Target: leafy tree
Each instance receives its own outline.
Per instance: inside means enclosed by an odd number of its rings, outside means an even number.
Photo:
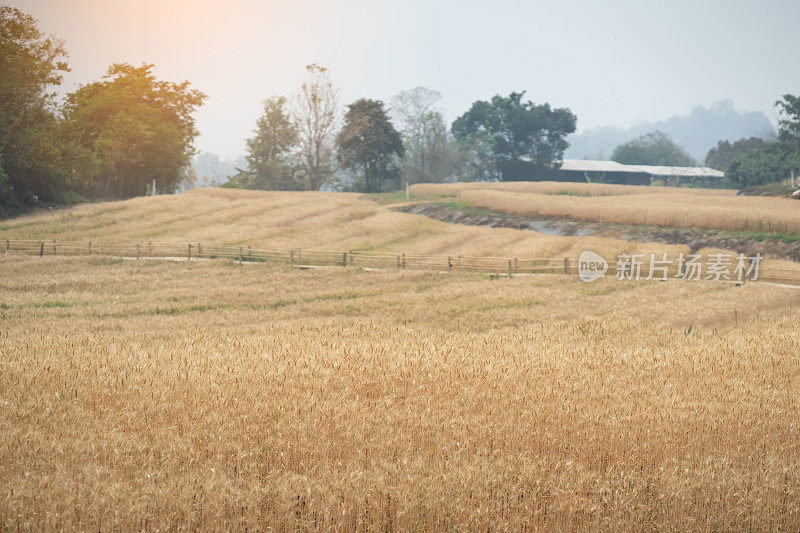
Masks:
[[[397,94],[392,101],[392,112],[398,122],[405,150],[401,163],[402,180],[409,183],[430,182],[440,182],[455,175],[458,156],[455,143],[451,139],[441,113],[434,105],[442,98],[440,93],[424,87],[417,87]]]
[[[785,118],[779,119],[779,138],[783,141],[794,141],[800,144],[800,96],[794,96],[790,94],[785,94],[781,100],[776,101],[775,105],[779,108],[779,113]]]
[[[339,97],[339,91],[332,85],[327,68],[314,64],[306,66],[308,78],[295,98],[294,111],[294,118],[298,128],[307,187],[311,190],[318,190],[331,177],[333,170],[331,163],[332,155],[331,146],[335,129]]]
[[[30,199],[36,196],[44,200],[56,200],[67,184],[70,175],[60,164],[61,159],[68,156],[63,148],[53,140],[59,135],[57,118],[53,110],[54,94],[51,87],[60,84],[63,72],[70,70],[65,60],[67,55],[62,42],[56,37],[39,32],[36,19],[20,10],[7,6],[0,6],[0,151],[4,173],[0,206]]]
[[[506,180],[520,178],[516,173],[521,161],[529,161],[533,166],[542,168],[559,166],[565,149],[569,146],[564,137],[575,131],[577,119],[573,113],[567,108],[552,109],[549,104],[537,105],[530,101],[522,101],[525,92],[511,92],[508,97],[494,96],[491,101],[475,101],[467,112],[455,120],[452,126],[453,133],[459,141],[463,141],[470,137],[473,144],[477,138],[485,141],[485,134],[491,137],[491,143],[482,143],[491,147],[502,178]]]
[[[124,63],[111,65],[102,81],[84,85],[67,96],[64,111],[66,122],[82,147],[95,155],[97,171],[79,185],[83,193],[98,196],[116,195],[124,197],[144,194],[154,178],[158,190],[172,192],[180,184],[194,151],[193,141],[197,133],[193,114],[206,97],[202,92],[190,88],[189,82],[175,83],[157,80],[152,71],[152,63],[136,67]]]
[[[618,146],[612,154],[612,160],[619,163],[664,166],[695,166],[695,161],[681,148],[673,142],[669,136],[660,131],[656,131],[641,136]]]
[[[404,151],[401,137],[390,121],[382,101],[361,98],[349,105],[342,130],[338,134],[336,141],[338,152],[337,156],[342,166],[357,173],[363,181],[361,189],[365,192],[378,192],[393,184],[397,185],[398,174],[393,164],[395,158],[403,155]]]
[[[763,185],[784,180],[788,178],[792,169],[796,172],[800,165],[800,155],[795,144],[787,142],[776,142],[745,153],[732,162],[726,174],[726,178],[740,188]]]
[[[479,132],[464,136],[456,141],[455,146],[457,160],[456,164],[459,181],[500,181],[501,176],[494,149],[495,142],[494,137],[487,132]]]
[[[706,166],[726,172],[730,166],[732,162],[745,153],[754,150],[762,149],[767,144],[763,139],[756,137],[749,138],[743,138],[731,143],[727,140],[723,141],[719,141],[716,147],[711,149],[706,156],[705,161]]]
[[[273,190],[301,190],[305,188],[305,182],[299,172],[297,162],[298,130],[287,110],[285,97],[272,97],[264,101],[264,114],[258,119],[254,137],[247,140],[247,156],[248,168],[230,180],[228,186],[252,189]]]

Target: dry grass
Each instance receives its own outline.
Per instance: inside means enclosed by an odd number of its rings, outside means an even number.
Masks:
[[[6,529],[339,529],[343,530],[544,529],[661,530],[800,529],[800,316],[800,291],[764,284],[599,281],[585,285],[573,278],[546,275],[499,280],[476,274],[399,271],[366,272],[340,268],[301,271],[265,264],[238,266],[221,260],[174,263],[103,258],[34,257],[0,253],[0,522]],[[593,238],[555,237],[514,230],[448,224],[392,211],[358,195],[205,190],[180,195],[100,204],[2,222],[0,237],[244,243],[259,247],[396,250],[425,254],[573,257],[588,247],[605,254],[686,251],[686,247]]]
[[[223,262],[172,263],[4,256],[0,262],[0,522],[8,529],[381,529],[418,530],[471,529],[797,529],[800,525],[800,341],[797,309],[800,293],[768,285],[597,282],[589,285],[555,275],[494,281],[479,275],[344,270],[294,271],[284,267],[236,266]]]
[[[734,231],[744,231],[774,233],[793,235],[800,234],[800,206],[796,200],[770,197],[745,197],[713,194],[680,189],[654,187],[638,193],[600,194],[590,196],[562,195],[540,192],[521,192],[486,187],[479,189],[466,189],[457,193],[457,199],[474,207],[495,211],[526,216],[563,217],[594,222],[605,222],[630,225],[647,225],[673,227],[696,227]]]
[[[613,196],[637,194],[674,194],[677,190],[682,194],[694,196],[715,196],[728,197],[736,195],[736,191],[724,189],[676,189],[672,187],[657,187],[610,184],[595,184],[591,183],[543,181],[539,182],[502,182],[496,183],[474,182],[439,184],[416,184],[411,186],[411,192],[416,196],[426,197],[447,196],[456,196],[463,191],[484,190],[497,190],[501,191],[535,193],[549,195],[589,196]]]
[[[517,230],[449,224],[424,217],[395,211],[360,195],[343,193],[265,192],[224,189],[202,189],[179,195],[137,198],[125,201],[83,205],[75,208],[0,222],[0,238],[79,240],[122,242],[153,241],[226,243],[251,245],[255,248],[286,250],[290,249],[367,250],[401,252],[429,255],[520,257],[576,257],[587,247],[615,255],[624,251],[646,253],[666,251],[675,256],[688,247],[657,244],[637,244],[615,239],[562,237]]]

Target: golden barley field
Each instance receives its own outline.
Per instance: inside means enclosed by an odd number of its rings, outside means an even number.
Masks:
[[[414,185],[413,193],[423,196],[450,196],[473,207],[518,215],[568,218],[593,222],[674,227],[697,227],[723,230],[789,234],[800,234],[800,202],[785,198],[736,196],[734,191],[577,183],[533,182],[521,183],[439,184]]]
[[[0,252],[0,525],[12,530],[398,530],[798,530],[800,522],[800,290],[768,283],[578,281],[574,276],[541,275],[500,278],[478,273],[342,268],[298,269],[283,265],[212,260],[174,261],[101,257],[42,257]],[[85,206],[0,222],[1,238],[214,241],[282,248],[303,246],[485,255],[571,253],[589,246],[599,250],[683,250],[653,243],[634,244],[612,239],[547,236],[528,231],[447,224],[395,211],[359,195],[254,192],[207,189],[185,194]]]
[[[482,274],[397,271],[370,272],[341,268],[298,270],[282,266],[238,265],[220,260],[189,262],[19,256],[0,255],[0,520],[7,529],[422,530],[473,529],[797,529],[800,525],[800,292],[766,284],[581,282],[558,275],[494,280]]]

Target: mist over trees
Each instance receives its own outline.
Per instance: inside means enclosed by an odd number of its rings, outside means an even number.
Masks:
[[[794,172],[795,176],[800,175],[800,96],[787,94],[775,103],[780,117],[779,124],[778,140],[766,143],[739,154],[730,162],[726,174],[727,179],[740,188],[764,185],[770,183],[786,180]]]
[[[764,139],[756,137],[740,139],[732,143],[729,140],[719,141],[716,147],[712,148],[705,157],[705,165],[712,168],[725,172],[727,172],[732,162],[742,155],[750,151],[763,148],[767,143]]]
[[[667,166],[681,166],[686,167],[696,165],[695,161],[680,147],[674,143],[668,135],[660,131],[655,131],[641,136],[619,146],[614,150],[611,159],[621,164]]]
[[[402,181],[408,183],[439,182],[456,177],[459,172],[458,163],[459,156],[457,146],[449,133],[442,112],[435,106],[442,97],[440,92],[423,87],[417,87],[401,92],[393,98],[391,104],[391,113],[403,138],[404,154],[400,161]]]
[[[724,100],[708,107],[698,106],[685,115],[676,115],[664,120],[643,122],[628,128],[609,126],[592,129],[566,137],[571,146],[565,151],[565,157],[577,159],[608,159],[616,146],[653,131],[660,131],[666,134],[695,160],[702,161],[709,150],[717,145],[718,141],[726,139],[731,140],[754,137],[769,139],[774,136],[774,131],[768,117],[762,112],[737,111],[730,100]]]
[[[207,97],[187,81],[176,83],[158,79],[151,64],[113,63],[101,78],[57,99],[55,90],[68,70],[66,46],[57,37],[40,32],[36,19],[17,9],[0,5],[0,210],[45,202],[74,202],[82,199],[123,198],[149,193],[154,181],[158,192],[170,193],[201,185],[213,185],[237,171],[225,186],[254,189],[387,191],[407,183],[485,180],[515,180],[545,177],[560,165],[563,158],[581,152],[598,158],[607,148],[615,161],[632,164],[692,166],[699,157],[727,174],[728,183],[743,187],[783,180],[800,165],[800,96],[786,94],[774,104],[780,116],[777,138],[763,113],[738,113],[729,101],[694,109],[689,115],[624,129],[608,128],[574,136],[577,119],[569,108],[559,108],[525,99],[525,90],[476,101],[449,126],[439,107],[441,93],[421,86],[400,92],[387,104],[364,96],[342,110],[339,90],[326,66],[307,64],[305,78],[294,95],[267,97],[248,142],[245,163],[224,163],[207,153],[193,164],[194,141],[198,134],[194,116]],[[605,144],[586,149],[596,137]],[[609,146],[607,140],[625,138]],[[202,176],[197,168],[207,165]]]

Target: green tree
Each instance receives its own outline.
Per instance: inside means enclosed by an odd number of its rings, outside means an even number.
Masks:
[[[197,133],[193,114],[206,97],[202,92],[190,88],[189,82],[175,83],[157,80],[152,71],[154,65],[146,64],[136,67],[124,63],[111,65],[102,81],[86,84],[67,96],[64,111],[66,121],[78,143],[96,157],[96,172],[80,184],[84,193],[95,196],[112,195],[126,197],[144,194],[154,178],[158,191],[173,192],[182,180],[194,152],[193,141]]]
[[[775,104],[783,118],[779,119],[779,140],[800,142],[800,96],[794,96],[790,94],[785,94],[782,100],[778,100]]]
[[[763,139],[756,137],[743,138],[731,143],[727,140],[718,142],[717,146],[709,150],[705,158],[705,165],[712,168],[726,172],[729,168],[732,162],[745,153],[754,150],[761,149],[767,144]]]
[[[641,136],[618,146],[614,151],[611,159],[619,163],[663,166],[695,166],[695,162],[682,148],[675,144],[668,135],[660,131],[656,131]]]
[[[69,70],[65,60],[67,55],[62,42],[56,37],[39,32],[36,19],[18,9],[0,5],[0,149],[5,176],[0,206],[31,199],[36,196],[44,200],[56,200],[68,184],[70,176],[61,161],[69,157],[62,146],[54,141],[60,133],[58,120],[54,112],[54,94],[52,89],[62,81],[62,73]]]
[[[537,105],[530,101],[522,101],[525,92],[511,92],[508,97],[494,96],[491,101],[475,101],[467,112],[455,120],[452,126],[452,132],[460,142],[472,136],[472,143],[477,139],[482,139],[487,135],[491,136],[492,142],[482,144],[491,146],[500,174],[504,180],[519,179],[517,171],[523,161],[541,169],[558,167],[563,156],[563,152],[569,145],[565,139],[567,135],[575,131],[577,120],[574,114],[567,108],[552,109],[549,104]]]
[[[265,99],[263,115],[258,119],[254,137],[247,140],[247,156],[248,168],[230,180],[226,186],[268,190],[301,190],[307,187],[298,169],[298,131],[288,111],[286,97],[276,97]]]
[[[392,185],[396,186],[399,176],[394,164],[395,158],[402,156],[404,151],[401,137],[390,121],[382,101],[367,99],[359,99],[348,106],[344,124],[336,139],[338,161],[343,167],[356,173],[361,181],[359,188],[364,192],[379,192]]]
[[[766,145],[760,149],[752,150],[741,155],[732,162],[726,174],[726,178],[740,188],[763,185],[784,180],[790,176],[791,171],[797,171],[800,166],[800,156],[794,143],[786,142],[777,142]]]

